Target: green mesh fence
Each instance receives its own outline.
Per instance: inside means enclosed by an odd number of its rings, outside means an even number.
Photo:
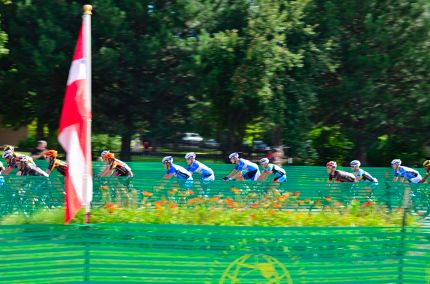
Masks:
[[[370,227],[344,228],[273,228],[164,225],[114,224],[116,225],[70,226],[34,225],[0,226],[0,283],[358,283],[430,283],[430,230],[423,228]]]
[[[108,203],[115,203],[120,206],[149,207],[159,200],[169,200],[180,204],[190,204],[199,196],[211,198],[217,197],[239,202],[241,206],[250,206],[262,200],[286,199],[282,204],[274,205],[275,209],[318,210],[323,206],[335,202],[346,206],[354,201],[367,202],[374,202],[385,205],[389,211],[401,207],[405,196],[405,190],[408,190],[406,202],[411,211],[419,215],[426,216],[430,214],[430,185],[424,184],[392,183],[392,171],[387,168],[374,168],[366,169],[379,179],[378,185],[364,182],[356,183],[326,183],[327,177],[324,167],[308,167],[294,166],[286,167],[288,178],[287,183],[277,184],[270,182],[226,182],[219,179],[232,169],[232,165],[224,164],[216,164],[210,165],[215,171],[218,179],[212,183],[203,183],[197,177],[193,184],[181,184],[174,178],[166,182],[162,179],[164,172],[161,163],[130,163],[135,174],[132,180],[112,177],[106,178],[94,177],[94,184],[93,207],[101,207]],[[6,177],[6,182],[0,190],[0,215],[5,215],[17,212],[23,212],[29,214],[41,208],[49,208],[62,207],[64,198],[64,178],[54,172],[50,178],[38,177],[19,177],[10,175]],[[103,168],[103,163],[94,163],[94,174],[98,173]],[[232,203],[224,203],[226,207]]]

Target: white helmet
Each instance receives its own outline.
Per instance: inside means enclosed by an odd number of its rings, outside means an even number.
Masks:
[[[163,165],[165,163],[172,163],[173,161],[173,157],[171,156],[167,156],[163,158],[162,161]]]
[[[358,160],[354,160],[350,162],[350,166],[356,166],[360,167],[361,166],[361,162]]]
[[[17,163],[28,163],[30,161],[30,157],[26,156],[19,156],[21,157],[17,158]]]
[[[190,159],[195,159],[196,158],[196,154],[194,152],[190,152],[185,155],[185,159],[189,160]]]
[[[239,158],[239,154],[236,152],[234,152],[230,154],[229,157],[230,160],[234,158]]]
[[[9,158],[7,157],[12,157],[14,153],[12,150],[8,150],[4,151],[4,152],[2,156],[4,159]]]
[[[110,153],[110,151],[108,150],[103,151],[101,152],[101,156],[102,158],[106,155]]]
[[[262,158],[261,160],[260,158],[260,162],[259,160],[260,164],[264,165],[262,164],[268,164],[269,163],[269,159],[267,158]]]
[[[391,166],[396,165],[401,165],[402,161],[399,159],[395,159],[391,161]]]

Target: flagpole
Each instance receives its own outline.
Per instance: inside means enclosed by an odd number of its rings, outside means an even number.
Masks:
[[[90,113],[92,108],[91,102],[92,96],[92,85],[91,54],[91,25],[92,5],[83,5],[83,14],[84,36],[84,58],[86,69],[86,86],[85,90],[88,101]],[[90,221],[91,211],[90,202],[88,199],[88,192],[92,193],[92,186],[93,186],[91,177],[88,176],[92,174],[91,164],[92,166],[91,159],[92,155],[91,150],[91,117],[86,117],[87,125],[87,137],[86,141],[87,145],[86,150],[86,157],[90,159],[89,165],[85,166],[89,167],[85,172],[84,180],[85,178],[85,191],[84,195],[86,204],[85,205],[85,223],[89,225]]]

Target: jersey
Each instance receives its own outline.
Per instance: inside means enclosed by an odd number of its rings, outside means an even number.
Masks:
[[[133,174],[130,167],[125,163],[120,160],[116,159],[110,159],[108,163],[109,168],[112,170],[113,170],[113,176],[122,176],[133,177]]]
[[[353,174],[357,177],[362,177],[363,182],[364,181],[373,182],[378,182],[378,180],[372,176],[366,171],[365,171],[362,169],[358,169],[358,171]]]
[[[197,172],[198,173],[201,175],[201,179],[203,180],[214,177],[214,173],[212,169],[202,163],[198,161],[194,161],[193,163],[188,166],[187,170],[191,173]]]
[[[166,174],[172,174],[177,178],[181,180],[193,180],[192,175],[190,172],[181,166],[177,165],[172,163],[169,169],[169,170],[166,171]]]
[[[22,174],[20,175],[25,176],[41,176],[48,177],[48,174],[44,171],[35,165],[35,164],[27,163],[24,168],[20,170]]]
[[[329,174],[329,181],[332,181],[334,178],[336,182],[354,182],[355,180],[355,176],[351,173],[344,171],[340,170],[336,170],[333,175],[331,174]]]
[[[276,181],[285,182],[286,180],[286,173],[284,169],[276,165],[272,164],[269,163],[265,169],[264,167],[264,171],[267,172],[272,172],[273,175],[274,173],[274,180],[272,181]]]
[[[239,159],[239,163],[240,164],[236,165],[235,169],[239,171],[244,171],[249,172],[259,170],[258,165],[248,160],[241,158]]]
[[[48,170],[52,171],[55,169],[57,169],[58,172],[64,176],[66,175],[68,165],[67,164],[67,163],[58,159],[52,159],[48,166]]]
[[[411,168],[405,166],[401,166],[396,170],[394,172],[394,176],[397,177],[402,177],[406,178],[409,182],[414,182],[419,179],[420,181],[422,178],[419,172]]]

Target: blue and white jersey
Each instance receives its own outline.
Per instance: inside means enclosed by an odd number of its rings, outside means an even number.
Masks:
[[[422,178],[419,172],[411,168],[403,166],[401,166],[396,170],[394,172],[394,176],[397,177],[403,177],[410,181],[417,178],[422,179]]]
[[[170,169],[166,171],[166,174],[172,174],[177,178],[180,180],[193,180],[192,175],[191,173],[181,166],[177,165],[172,163]]]
[[[236,165],[235,169],[239,171],[244,171],[248,172],[257,171],[259,170],[258,165],[248,160],[241,158],[239,159],[239,163],[240,164]]]
[[[202,163],[198,161],[194,161],[193,163],[188,166],[187,170],[191,173],[198,172],[196,173],[200,174],[202,179],[206,179],[212,176],[214,176],[214,173],[212,169]]]
[[[373,182],[378,182],[378,180],[372,176],[366,171],[365,171],[362,169],[358,169],[358,171],[356,172],[354,172],[355,177],[362,177],[363,182],[364,181]]]
[[[274,176],[274,181],[286,182],[286,172],[283,168],[276,165],[272,164],[269,163],[266,168],[263,168],[264,172],[272,172],[272,173]]]

